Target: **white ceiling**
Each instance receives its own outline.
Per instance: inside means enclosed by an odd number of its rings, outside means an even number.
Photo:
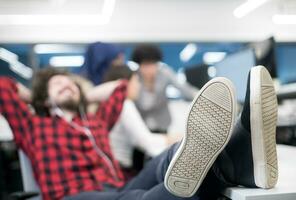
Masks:
[[[24,43],[29,42],[72,42],[76,43],[98,41],[128,42],[149,41],[240,41],[261,40],[271,35],[275,35],[277,41],[296,41],[296,25],[276,25],[272,23],[272,16],[277,13],[283,13],[296,14],[296,7],[295,0],[271,0],[248,15],[240,19],[233,17],[233,10],[246,0],[117,0],[115,5],[113,14],[108,24],[102,25],[7,25],[10,23],[0,25],[0,42],[20,42]],[[0,14],[91,14],[100,14],[102,9],[103,0],[62,0],[65,4],[61,4],[56,0],[0,0]]]

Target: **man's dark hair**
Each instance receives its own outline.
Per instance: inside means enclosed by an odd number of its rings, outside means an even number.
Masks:
[[[134,72],[126,65],[122,64],[124,65],[115,65],[111,66],[107,72],[106,73],[104,77],[104,82],[106,82],[121,79],[125,79],[130,80]]]
[[[56,75],[62,75],[69,76],[70,78],[70,73],[49,67],[41,70],[37,72],[34,76],[32,83],[32,105],[34,109],[36,114],[42,116],[50,116],[49,107],[45,104],[48,99],[48,83],[51,78]],[[80,91],[80,103],[84,110],[85,112],[86,105],[86,101],[85,96],[84,96],[80,86],[76,83]]]
[[[136,62],[136,63],[140,64],[144,62],[158,62],[162,60],[162,53],[160,49],[155,45],[151,44],[143,44],[136,46],[136,47],[133,52],[131,57],[132,61]]]

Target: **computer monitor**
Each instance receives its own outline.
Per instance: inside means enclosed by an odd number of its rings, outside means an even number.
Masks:
[[[202,89],[203,85],[207,83],[210,79],[209,75],[208,74],[208,65],[204,64],[198,64],[200,65],[189,66],[191,67],[186,67],[184,71],[185,72],[186,80],[192,85],[200,89],[201,87]]]
[[[269,72],[272,77],[275,78],[277,77],[276,60],[275,45],[275,41],[273,37],[271,37],[267,39],[262,41],[249,43],[249,45],[248,46],[254,49],[254,51],[256,58],[256,65],[263,65]]]
[[[256,60],[254,52],[252,48],[248,48],[235,53],[229,55],[224,59],[220,62],[215,64],[216,72],[216,76],[223,77],[225,77],[229,79],[233,82],[236,89],[237,98],[240,103],[244,102],[247,84],[247,80],[249,71],[252,67],[256,65]]]
[[[296,47],[293,45],[279,45],[277,49],[277,68],[278,78],[281,84],[286,84],[296,82]]]

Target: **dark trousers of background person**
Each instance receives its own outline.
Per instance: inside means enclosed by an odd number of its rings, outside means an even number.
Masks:
[[[177,150],[178,144],[176,144],[164,152],[160,155],[148,162],[144,169],[135,177],[130,181],[124,187],[120,189],[110,189],[110,187],[106,188],[104,192],[93,191],[91,192],[83,192],[77,195],[73,196],[66,197],[62,200],[100,200],[98,199],[107,200],[179,200],[183,199],[194,200],[210,200],[217,199],[221,190],[224,186],[218,180],[212,171],[210,170],[204,181],[202,185],[194,196],[190,198],[185,198],[177,197],[171,194],[166,190],[163,182],[166,171],[175,151]]]
[[[136,174],[141,171],[144,167],[146,161],[150,159],[142,150],[138,148],[134,148],[133,153],[133,165],[131,170],[133,174]],[[151,130],[150,129],[151,133],[158,134],[167,134],[167,130],[163,130],[155,129],[156,130]]]

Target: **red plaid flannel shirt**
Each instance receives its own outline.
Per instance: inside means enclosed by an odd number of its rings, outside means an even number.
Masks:
[[[98,191],[102,190],[102,184],[108,184],[116,187],[120,187],[124,185],[123,175],[118,163],[114,158],[111,152],[108,135],[110,131],[120,114],[126,95],[126,81],[119,85],[107,101],[101,104],[96,114],[92,116],[88,115],[89,128],[94,136],[98,147],[112,160],[118,179],[114,178],[109,167],[103,159],[99,156],[92,146],[90,141],[84,133],[74,128],[67,122],[63,119],[57,116],[53,117],[42,117],[34,115],[30,112],[26,104],[22,101],[18,95],[16,85],[14,81],[8,78],[0,78],[0,113],[7,119],[14,134],[15,141],[18,147],[22,148],[29,158],[32,164],[35,178],[39,184],[42,194],[44,200],[57,200],[69,195],[76,194],[83,191]],[[82,119],[77,116],[72,120],[77,124],[82,125]]]

